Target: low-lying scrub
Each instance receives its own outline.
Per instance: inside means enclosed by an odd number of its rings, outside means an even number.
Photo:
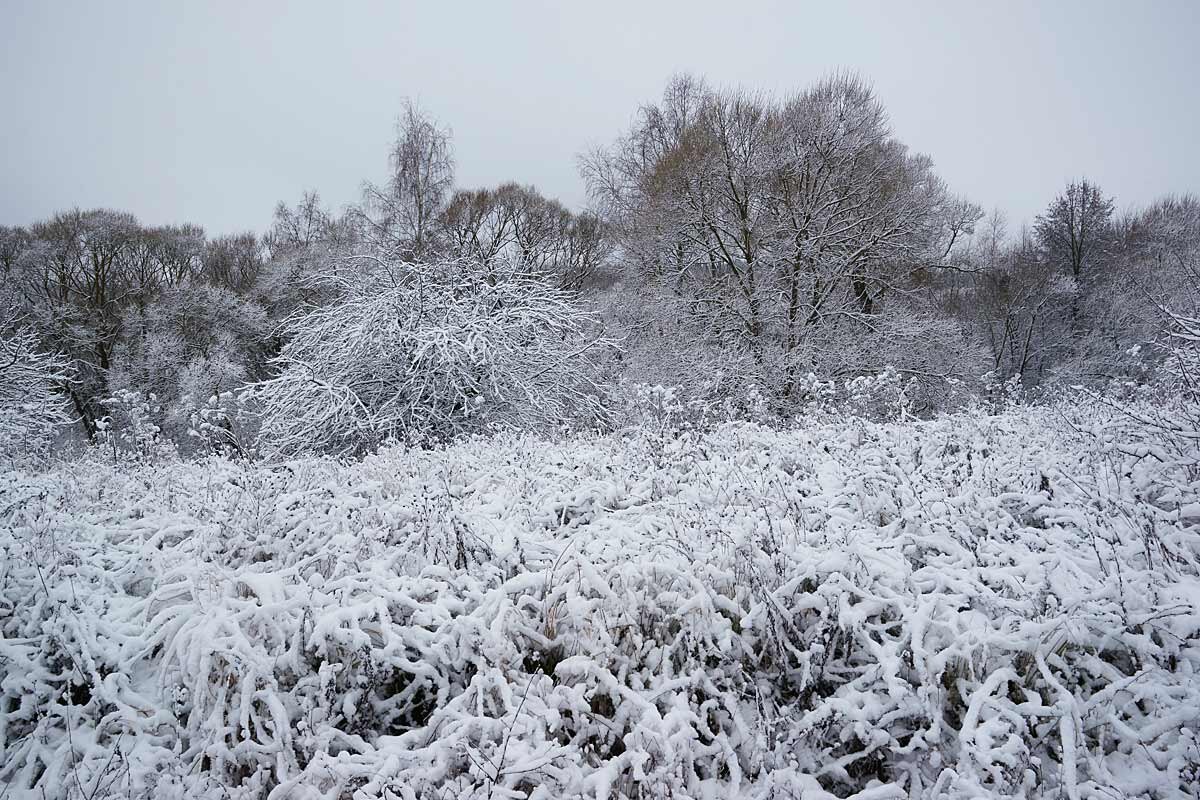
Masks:
[[[0,777],[11,797],[300,798],[747,798],[1190,797],[1200,779],[1200,477],[1193,447],[1118,410],[1078,404],[896,423],[814,422],[781,432],[739,422],[704,432],[583,436],[558,443],[517,436],[473,440],[438,450],[387,449],[352,466],[314,458],[265,466],[221,460],[118,465],[95,458],[0,476]]]

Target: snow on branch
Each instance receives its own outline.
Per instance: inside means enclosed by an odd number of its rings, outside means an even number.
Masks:
[[[33,330],[21,329],[9,335],[0,335],[0,448],[23,452],[39,452],[47,446],[59,427],[71,422],[62,388],[70,383],[72,374],[69,362],[60,355],[41,351],[39,338]]]
[[[442,441],[479,431],[507,427],[540,428],[572,421],[593,421],[601,414],[600,389],[592,379],[595,354],[614,344],[597,332],[594,318],[577,307],[570,296],[533,276],[510,270],[483,274],[473,262],[455,260],[432,264],[383,263],[357,279],[342,279],[341,301],[294,317],[286,327],[286,343],[274,362],[278,375],[253,387],[252,394],[261,407],[263,451],[278,454],[313,452],[348,454],[367,452],[387,440]]]

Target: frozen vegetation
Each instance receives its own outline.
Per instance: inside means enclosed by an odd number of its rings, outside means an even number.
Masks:
[[[520,182],[473,189],[456,184],[450,131],[409,103],[400,114],[385,180],[336,213],[310,191],[297,206],[278,205],[270,231],[212,238],[196,225],[149,226],[123,211],[74,209],[0,234],[0,800],[558,800],[976,800],[1180,800],[1200,792],[1200,196],[1168,195],[1143,208],[1122,208],[1091,179],[1074,179],[1020,232],[951,188],[894,134],[868,81],[838,72],[780,97],[681,74],[608,145],[580,156],[592,206],[574,210]]]
[[[353,463],[314,458],[277,463],[90,455],[0,477],[0,664],[0,776],[9,797],[302,798],[967,798],[971,797],[1178,798],[1194,796],[1200,776],[1200,475],[1186,404],[1112,403],[1081,394],[1059,404],[966,410],[929,421],[879,421],[817,413],[780,430],[736,420],[699,428],[683,424],[661,392],[636,429],[550,441],[514,433],[422,450],[393,446]]]

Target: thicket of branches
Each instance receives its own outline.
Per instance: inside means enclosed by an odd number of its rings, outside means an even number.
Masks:
[[[533,276],[509,269],[508,274],[481,273],[473,260],[375,265],[366,279],[339,281],[339,299],[323,307],[297,315],[285,325],[285,344],[270,364],[277,374],[251,388],[250,397],[259,407],[262,440],[272,453],[363,453],[390,439],[416,443],[449,441],[470,433],[509,428],[537,430],[572,420],[594,424],[603,414],[592,355],[612,345],[596,332],[593,319],[576,308],[570,296]]]

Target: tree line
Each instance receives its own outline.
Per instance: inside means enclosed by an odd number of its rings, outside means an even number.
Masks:
[[[933,161],[899,141],[869,83],[852,74],[834,74],[791,96],[714,87],[694,76],[677,76],[613,143],[579,157],[591,208],[578,212],[520,182],[476,189],[457,187],[450,131],[409,103],[400,115],[384,182],[364,184],[361,201],[335,212],[309,191],[295,205],[279,204],[269,231],[208,238],[197,225],[147,226],[123,211],[74,209],[27,227],[0,227],[5,377],[44,375],[28,395],[60,397],[81,433],[94,439],[111,419],[115,395],[153,397],[158,427],[182,435],[207,399],[255,385],[261,402],[292,419],[340,419],[335,395],[359,410],[342,424],[371,430],[360,443],[436,428],[440,436],[465,432],[465,419],[522,420],[537,406],[557,419],[576,406],[596,411],[633,384],[677,385],[694,397],[730,398],[754,389],[781,415],[797,410],[816,381],[844,381],[892,369],[904,380],[919,412],[935,413],[962,395],[1017,376],[1027,390],[1068,384],[1122,385],[1143,380],[1159,358],[1155,345],[1168,312],[1195,315],[1200,264],[1200,201],[1193,195],[1167,196],[1146,208],[1125,210],[1088,178],[1071,181],[1030,225],[1014,230],[1003,216],[953,192],[935,172]],[[362,320],[380,315],[409,321],[387,334]],[[403,358],[387,361],[398,341],[410,342]],[[398,314],[414,304],[430,312]]]

